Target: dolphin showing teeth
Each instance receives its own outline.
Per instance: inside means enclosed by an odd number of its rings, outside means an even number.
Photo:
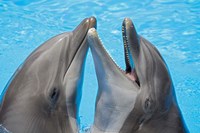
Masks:
[[[141,36],[138,35],[132,22],[129,18],[125,18],[122,25],[122,32],[124,44],[125,61],[126,67],[125,71],[118,67],[106,51],[101,42],[95,29],[91,28],[88,32],[87,38],[92,52],[98,83],[98,92],[96,100],[95,116],[94,123],[91,129],[91,133],[184,133],[188,132],[187,128],[184,123],[181,113],[177,103],[173,85],[166,63],[156,48],[151,43]]]
[[[91,28],[88,32],[88,38],[89,46],[90,46],[94,61],[96,72],[98,83],[98,91],[96,101],[95,116],[94,123],[91,129],[91,133],[118,133],[122,127],[128,115],[133,109],[139,90],[139,85],[135,82],[130,79],[127,75],[126,72],[119,68],[106,51],[103,46],[101,42],[95,29]]]
[[[0,109],[0,124],[13,133],[78,133],[77,116],[78,108],[81,95],[80,96],[81,89],[85,58],[88,50],[88,45],[86,40],[86,36],[89,29],[96,26],[96,19],[92,17],[90,18],[84,19],[76,29],[71,32],[67,32],[56,36],[50,39],[44,43],[33,52],[18,69],[13,76],[5,89],[5,94]]]

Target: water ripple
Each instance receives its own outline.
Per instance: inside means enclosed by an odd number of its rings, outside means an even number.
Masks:
[[[147,0],[139,1],[135,0],[131,1],[117,0],[91,0],[50,0],[52,1],[44,0],[2,0],[0,3],[0,54],[0,80],[1,78],[0,88],[3,88],[10,77],[17,67],[30,53],[34,49],[49,38],[59,33],[73,30],[76,25],[78,25],[81,20],[92,15],[98,18],[98,31],[103,41],[105,46],[116,61],[123,69],[124,67],[123,46],[121,32],[121,26],[122,22],[125,17],[130,17],[133,21],[138,32],[140,34],[152,42],[159,50],[168,64],[174,83],[177,94],[177,98],[187,124],[191,132],[198,132],[200,129],[200,111],[199,109],[200,81],[199,77],[200,73],[200,31],[200,2],[197,0],[182,0],[178,1],[172,0],[165,1],[161,0]],[[86,69],[85,82],[83,86],[83,96],[80,111],[81,128],[89,127],[93,121],[95,100],[95,96],[97,89],[97,82],[95,81],[91,83],[89,79],[96,79],[95,74],[91,53],[89,53],[86,65],[86,68],[92,68],[90,69]]]

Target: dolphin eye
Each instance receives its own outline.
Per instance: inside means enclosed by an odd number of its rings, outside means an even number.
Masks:
[[[149,109],[150,107],[150,99],[148,97],[145,102],[145,109]]]
[[[59,95],[59,90],[57,88],[53,88],[51,92],[50,93],[50,100],[52,104],[55,104],[58,99]]]
[[[149,113],[152,112],[152,108],[153,104],[152,106],[153,102],[150,98],[146,98],[144,105],[145,111]]]

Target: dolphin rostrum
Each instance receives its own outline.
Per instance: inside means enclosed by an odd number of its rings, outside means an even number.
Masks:
[[[98,92],[96,100],[95,117],[93,126],[91,128],[91,133],[183,133],[188,132],[177,103],[173,85],[170,75],[165,62],[156,48],[148,41],[137,33],[131,20],[127,18],[123,20],[122,31],[124,47],[126,69],[125,71],[118,67],[106,51],[101,42],[95,29],[91,28],[88,32],[88,40],[93,56],[98,83]]]
[[[34,51],[32,53],[18,69],[13,76],[7,86],[3,100],[0,109],[0,124],[13,133],[78,133],[77,114],[78,106],[80,100],[81,86],[82,85],[84,65],[86,54],[88,50],[88,46],[86,36],[89,29],[96,26],[96,19],[92,17],[83,20],[77,28],[71,32],[67,32],[56,36],[50,39],[44,43]]]

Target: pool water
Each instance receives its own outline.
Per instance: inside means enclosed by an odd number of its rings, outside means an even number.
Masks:
[[[98,31],[106,48],[118,64],[123,68],[125,68],[123,53],[123,46],[121,32],[121,24],[125,16],[126,17],[130,17],[133,21],[139,34],[145,37],[155,45],[161,53],[167,63],[172,76],[179,105],[186,123],[191,133],[196,133],[200,131],[200,2],[197,0],[146,0],[141,1],[135,0],[124,2],[124,0],[52,0],[43,0],[39,1],[33,0],[0,0],[0,92],[2,92],[6,84],[17,68],[34,49],[51,37],[60,33],[73,30],[84,18],[92,16],[96,17],[98,21]],[[92,124],[94,117],[94,111],[95,99],[97,91],[97,83],[93,61],[90,51],[89,51],[86,63],[82,99],[80,109],[80,126],[82,130],[88,127]]]

